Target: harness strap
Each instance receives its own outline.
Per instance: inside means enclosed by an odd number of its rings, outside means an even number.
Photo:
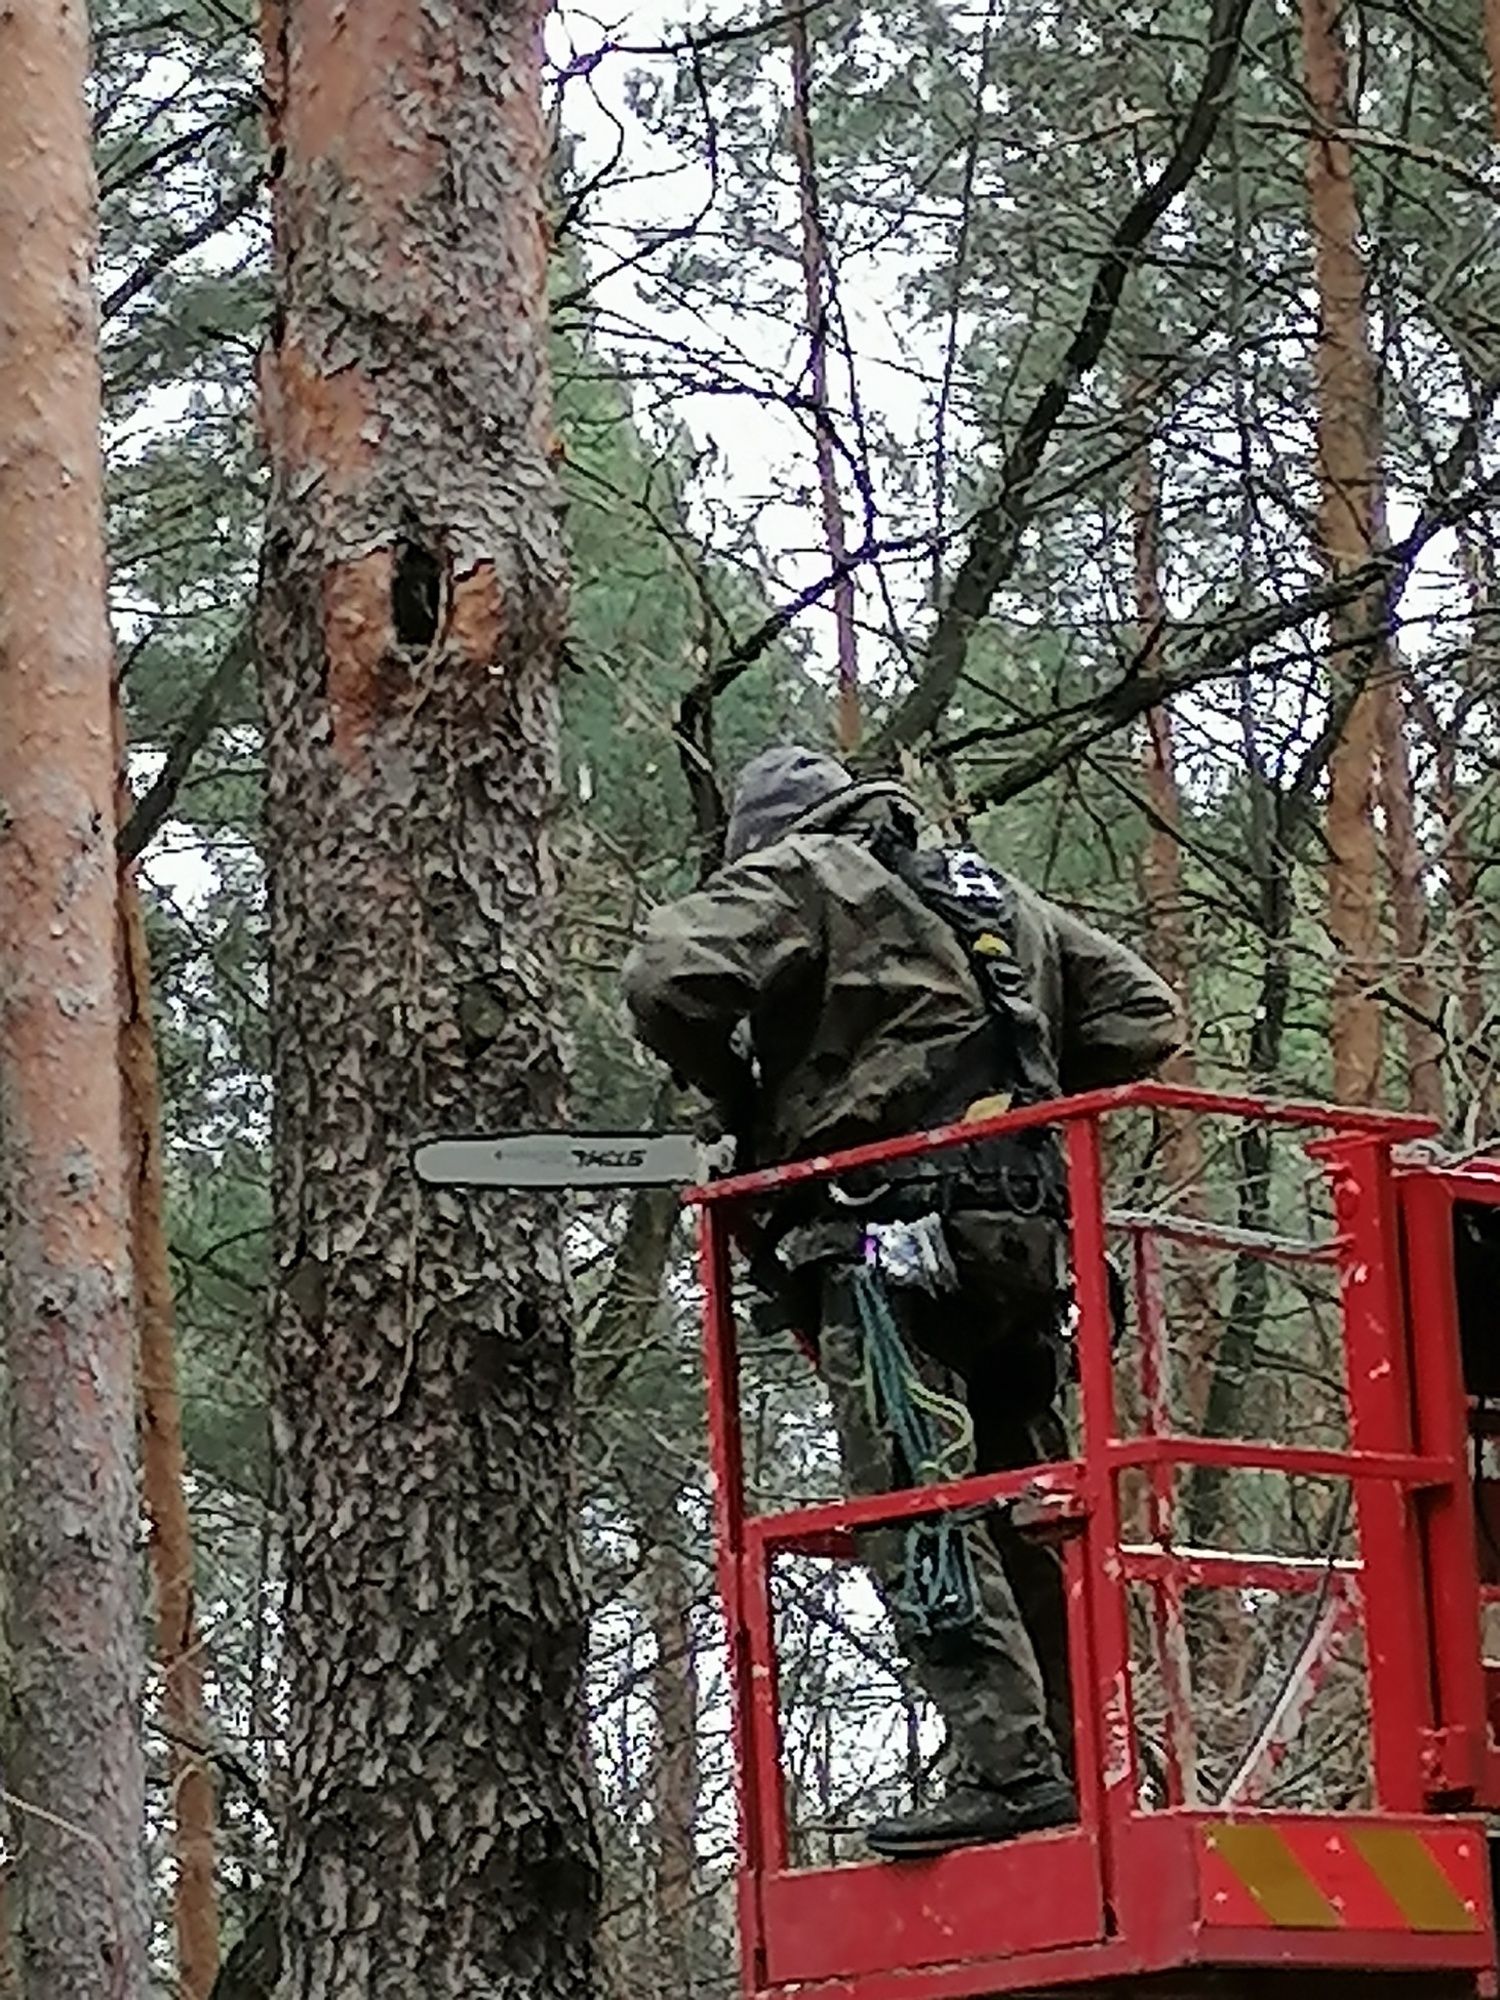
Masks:
[[[958,1154],[891,1162],[842,1176],[837,1183],[821,1183],[789,1211],[794,1215],[868,1214],[881,1220],[907,1220],[926,1213],[952,1214],[971,1208],[1004,1212],[1021,1218],[1046,1217],[1062,1224],[1068,1217],[1066,1181],[1059,1150],[1053,1145],[1032,1143],[1035,1134],[1021,1133],[978,1141]]]

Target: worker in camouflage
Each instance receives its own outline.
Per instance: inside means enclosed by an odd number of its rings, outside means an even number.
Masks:
[[[836,760],[795,746],[769,750],[745,767],[733,804],[723,867],[705,887],[654,913],[624,970],[625,993],[643,1041],[715,1102],[742,1145],[741,1166],[801,1158],[955,1120],[977,1105],[1041,1099],[1149,1075],[1181,1042],[1180,1014],[1170,990],[1135,954],[973,855],[931,856],[953,895],[988,896],[1008,935],[982,941],[1005,956],[1013,982],[1001,1034],[963,937],[918,888],[918,810],[897,784],[855,781]],[[894,1406],[923,1408],[950,1423],[941,1476],[1033,1464],[1066,1450],[1057,1402],[1067,1288],[1066,1197],[1055,1137],[1027,1133],[783,1199],[768,1220],[777,1286],[817,1347],[851,1494],[876,1494],[937,1477],[892,1418]],[[960,1612],[940,1618],[932,1591],[915,1590],[911,1532],[894,1525],[860,1539],[916,1678],[946,1722],[947,1784],[938,1803],[877,1824],[866,1836],[875,1851],[896,1858],[1006,1837],[1073,1820],[1072,1727],[1061,1572],[1053,1551],[1022,1538],[1001,1509],[956,1527]],[[906,1257],[916,1244],[927,1269],[869,1287],[894,1229]],[[905,1388],[873,1394],[881,1328],[891,1332]]]

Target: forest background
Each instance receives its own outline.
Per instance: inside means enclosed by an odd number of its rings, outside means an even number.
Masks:
[[[564,8],[547,24],[553,370],[573,588],[563,670],[561,952],[572,1122],[614,1128],[688,1114],[629,1040],[616,975],[640,916],[711,867],[735,762],[788,735],[898,766],[938,824],[1141,948],[1181,990],[1194,1031],[1177,1078],[1420,1110],[1465,1148],[1494,1133],[1498,698],[1495,393],[1500,389],[1500,180],[1492,137],[1500,5],[1457,0],[914,3],[811,0],[801,11]],[[157,1976],[192,2000],[259,1992],[287,1721],[278,1563],[284,1507],[269,1436],[270,1139],[264,730],[253,616],[266,488],[254,373],[272,303],[264,81],[256,19],[239,0],[95,0],[92,117],[99,180],[111,604],[131,752],[122,850],[138,857],[160,1073],[174,1343],[142,1368],[147,1441],[180,1423],[184,1454],[146,1451],[159,1629],[146,1716]],[[713,1610],[692,1280],[666,1199],[581,1207],[573,1216],[592,1774],[604,1860],[600,1975],[632,1995],[725,1996],[735,1987],[727,1719]],[[926,1769],[931,1731],[858,1584],[810,1565],[784,1604],[792,1790],[807,1851],[836,1852],[849,1824]],[[1180,1296],[1181,1395],[1218,1430],[1323,1420],[1328,1316],[1225,1263]],[[1160,1120],[1134,1155],[1133,1194],[1261,1229],[1303,1219],[1308,1182],[1249,1135]],[[833,1463],[814,1383],[774,1340],[756,1354],[752,1479],[767,1496],[826,1491]],[[1219,1625],[1205,1761],[1231,1769],[1295,1641],[1269,1624],[1231,1674]],[[1196,1525],[1329,1547],[1330,1506],[1206,1495]],[[1351,1712],[1330,1700],[1328,1730],[1278,1782],[1329,1784]]]

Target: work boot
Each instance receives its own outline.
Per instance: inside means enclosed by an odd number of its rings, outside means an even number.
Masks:
[[[1074,1789],[1061,1778],[1035,1777],[1002,1788],[968,1784],[955,1785],[943,1800],[905,1815],[877,1821],[866,1833],[866,1844],[880,1857],[894,1860],[929,1857],[960,1847],[1001,1842],[1032,1832],[1077,1823],[1078,1813]]]

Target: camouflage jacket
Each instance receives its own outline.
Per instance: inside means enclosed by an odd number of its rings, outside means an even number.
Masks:
[[[680,1077],[706,1093],[761,1162],[780,1161],[922,1128],[959,1110],[940,1101],[944,1079],[990,1062],[993,1030],[962,947],[954,935],[871,851],[867,819],[836,832],[792,832],[723,869],[707,886],[654,913],[623,971],[626,997],[641,1037]],[[1147,1076],[1179,1046],[1183,1029],[1171,989],[1133,952],[1017,882],[1017,952],[1064,1093]]]

